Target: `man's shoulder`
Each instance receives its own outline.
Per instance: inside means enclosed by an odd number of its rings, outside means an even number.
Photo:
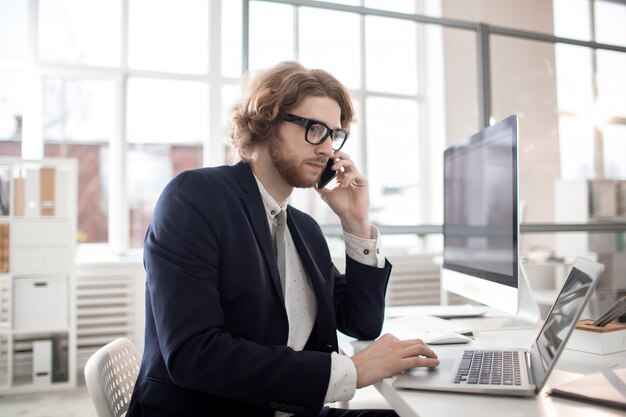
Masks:
[[[217,187],[221,184],[230,185],[236,181],[235,167],[230,165],[221,165],[223,166],[205,167],[187,170],[180,173],[171,181],[180,185],[184,185],[188,183],[195,183],[199,182],[210,183]]]

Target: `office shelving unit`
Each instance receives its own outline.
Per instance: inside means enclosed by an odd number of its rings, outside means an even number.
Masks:
[[[76,381],[75,279],[76,226],[77,212],[77,165],[75,159],[51,158],[39,160],[25,160],[17,158],[0,157],[0,394],[75,387]]]

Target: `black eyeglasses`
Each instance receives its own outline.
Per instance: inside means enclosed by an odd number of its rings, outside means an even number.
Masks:
[[[340,150],[343,146],[350,133],[348,130],[341,129],[333,130],[323,123],[315,120],[313,120],[287,113],[284,118],[284,120],[303,127],[305,128],[305,140],[309,143],[315,145],[321,145],[330,135],[332,142],[332,149],[336,151]]]

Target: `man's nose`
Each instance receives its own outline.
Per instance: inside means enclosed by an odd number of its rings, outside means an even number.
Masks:
[[[333,155],[334,151],[332,147],[333,144],[332,139],[329,135],[321,144],[317,145],[317,153],[325,155],[329,158]]]

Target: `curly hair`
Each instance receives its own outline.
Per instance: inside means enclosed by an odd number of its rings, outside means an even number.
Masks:
[[[243,160],[249,160],[254,150],[257,145],[268,141],[275,136],[283,115],[298,105],[307,97],[326,97],[334,100],[339,104],[341,111],[340,123],[342,128],[348,128],[354,117],[354,108],[348,90],[334,77],[324,70],[318,69],[307,69],[297,62],[287,61],[278,64],[260,73],[250,80],[242,99],[234,105],[233,112],[230,140],[232,146]]]

